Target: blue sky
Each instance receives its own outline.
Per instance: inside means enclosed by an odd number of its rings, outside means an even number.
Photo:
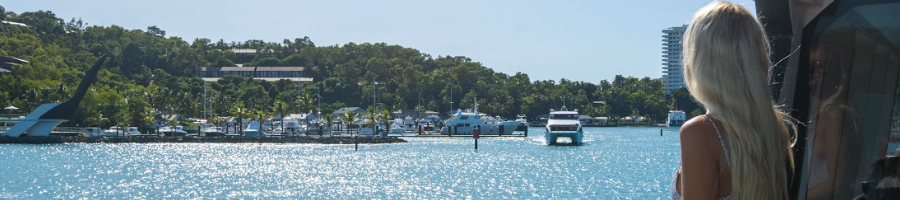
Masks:
[[[166,31],[168,36],[179,36],[190,42],[195,38],[223,39],[230,42],[257,39],[273,42],[308,36],[319,46],[362,42],[396,44],[417,49],[436,57],[440,55],[467,56],[497,71],[509,74],[524,72],[534,80],[565,78],[578,81],[597,82],[605,79],[610,80],[616,75],[657,78],[661,76],[662,29],[688,23],[693,12],[711,1],[707,0],[537,1],[528,0],[502,1],[457,0],[453,1],[421,1],[405,0],[371,1],[338,0],[324,1],[210,0],[165,0],[143,1],[102,0],[84,1],[41,0],[13,0],[0,3],[8,11],[19,13],[27,11],[50,10],[62,19],[81,18],[92,25],[119,25],[129,29],[144,29],[153,24]],[[754,2],[750,0],[733,0],[740,4],[755,12]]]

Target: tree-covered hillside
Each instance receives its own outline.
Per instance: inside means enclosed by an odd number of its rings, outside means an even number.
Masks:
[[[154,114],[178,113],[188,117],[199,117],[202,110],[203,81],[195,75],[199,67],[244,66],[302,66],[306,68],[303,76],[312,77],[314,81],[300,85],[290,81],[267,82],[232,76],[208,84],[208,98],[215,116],[230,116],[233,109],[241,102],[251,109],[271,112],[275,101],[287,102],[290,112],[304,112],[315,109],[318,89],[324,113],[346,106],[368,107],[372,105],[373,81],[383,84],[377,86],[379,101],[385,109],[420,109],[444,112],[452,108],[471,108],[477,96],[480,111],[509,118],[522,114],[533,116],[546,113],[552,108],[560,108],[565,97],[569,108],[577,108],[592,116],[617,116],[640,115],[663,121],[668,109],[676,104],[661,92],[661,79],[616,76],[614,81],[601,80],[597,83],[565,80],[531,80],[527,74],[519,73],[510,75],[493,70],[465,56],[433,56],[412,48],[381,43],[371,43],[318,46],[308,37],[272,42],[253,40],[242,42],[215,41],[204,38],[187,41],[176,36],[169,36],[160,27],[152,26],[144,30],[131,30],[115,25],[105,27],[87,24],[79,19],[63,20],[50,11],[41,11],[17,13],[7,12],[0,7],[0,18],[5,21],[27,24],[27,27],[4,23],[0,25],[0,55],[26,59],[29,64],[13,67],[12,74],[0,74],[0,105],[18,106],[24,114],[42,103],[62,101],[69,97],[89,66],[101,55],[111,55],[109,59],[69,125],[91,126],[116,124],[139,125],[151,122]],[[690,110],[696,107],[683,92],[678,96],[680,108]],[[250,59],[236,56],[231,49],[254,49],[257,53]],[[580,73],[605,73],[601,71],[585,71]],[[593,101],[605,101],[598,105]]]

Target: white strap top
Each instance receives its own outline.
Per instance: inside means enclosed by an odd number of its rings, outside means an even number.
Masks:
[[[724,153],[726,159],[726,163],[729,169],[731,168],[730,161],[730,156],[728,150],[722,137],[714,121],[708,116],[704,116],[705,119],[711,123],[716,131],[719,141]],[[678,173],[677,172],[680,171],[680,164],[679,168],[676,172],[670,189],[670,195],[673,200],[680,200],[683,198],[677,188]],[[720,200],[731,200],[731,195],[720,198]]]

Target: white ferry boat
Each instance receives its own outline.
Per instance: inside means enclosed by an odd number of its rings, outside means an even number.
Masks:
[[[686,116],[684,111],[678,110],[671,110],[673,111],[669,111],[666,124],[667,127],[678,127],[682,126],[685,122],[686,120]]]
[[[571,138],[572,144],[579,145],[583,143],[583,130],[579,120],[579,116],[577,109],[573,111],[568,111],[564,105],[560,111],[556,111],[552,109],[548,116],[548,120],[545,131],[545,138],[548,145],[553,145],[557,144],[557,139],[561,137],[566,137]]]

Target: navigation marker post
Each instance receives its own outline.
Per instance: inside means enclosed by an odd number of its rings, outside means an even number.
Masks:
[[[478,140],[480,136],[480,125],[474,127],[473,134],[475,149],[476,151],[478,148]]]

